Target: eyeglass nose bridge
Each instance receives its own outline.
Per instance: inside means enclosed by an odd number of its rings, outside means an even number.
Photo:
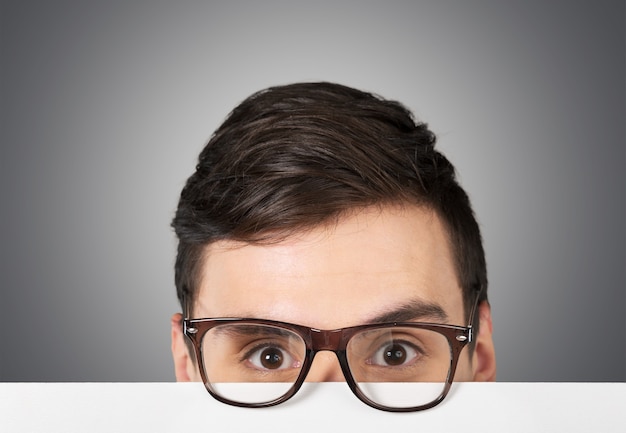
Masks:
[[[328,330],[310,329],[311,345],[314,352],[326,350],[335,352],[342,348],[343,338],[343,334],[342,330]]]

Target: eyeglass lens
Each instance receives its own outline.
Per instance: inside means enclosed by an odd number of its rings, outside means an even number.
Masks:
[[[346,348],[346,355],[349,369],[358,388],[366,398],[379,405],[400,408],[408,408],[428,404],[437,399],[444,389],[451,364],[451,349],[447,338],[438,332],[422,328],[404,327],[386,327],[360,331],[351,337]],[[244,323],[235,323],[215,326],[205,333],[201,346],[203,362],[207,381],[213,392],[230,401],[249,404],[263,404],[276,400],[288,393],[299,376],[305,363],[306,344],[300,335],[288,329],[267,325]]]

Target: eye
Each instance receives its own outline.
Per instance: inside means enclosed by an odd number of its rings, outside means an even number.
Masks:
[[[301,365],[288,352],[277,346],[262,346],[252,350],[246,355],[246,359],[256,368],[263,370],[279,370],[291,368],[297,368]]]
[[[414,363],[420,355],[420,351],[413,345],[406,342],[392,340],[379,348],[372,357],[365,362],[369,364],[386,367],[395,367]]]

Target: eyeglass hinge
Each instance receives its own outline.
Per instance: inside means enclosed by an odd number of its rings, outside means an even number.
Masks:
[[[194,334],[198,332],[198,329],[193,327],[189,327],[188,329],[187,327],[187,332],[191,334]]]
[[[468,328],[468,332],[467,335],[461,334],[457,335],[456,338],[457,341],[463,342],[467,341],[468,342],[472,342],[473,338],[473,330],[471,326]]]

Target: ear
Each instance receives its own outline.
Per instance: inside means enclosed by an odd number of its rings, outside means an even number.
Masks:
[[[171,347],[173,357],[176,380],[179,382],[187,382],[191,381],[192,373],[195,369],[194,363],[189,354],[182,328],[182,314],[176,312],[171,319],[171,336],[172,340]]]
[[[492,335],[493,330],[490,305],[485,301],[479,305],[479,332],[476,340],[473,358],[473,369],[474,381],[495,381],[496,377],[496,363],[495,350]]]

